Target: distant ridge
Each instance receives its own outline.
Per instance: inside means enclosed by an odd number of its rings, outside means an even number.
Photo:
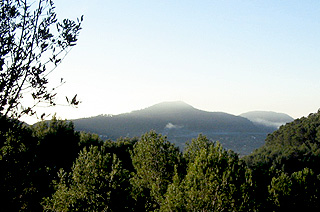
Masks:
[[[218,140],[226,147],[234,150],[242,154],[250,153],[254,149],[262,145],[267,134],[272,132],[277,128],[273,126],[258,125],[245,117],[232,115],[227,113],[219,112],[210,112],[199,110],[184,102],[180,101],[164,102],[139,110],[117,115],[107,116],[102,115],[88,118],[77,119],[73,120],[76,130],[96,133],[105,138],[115,139],[126,136],[131,137],[140,136],[146,132],[153,130],[162,134],[167,135],[169,141],[174,142],[183,149],[185,142],[197,137],[201,133],[206,135],[213,140]]]
[[[253,112],[249,112],[239,115],[248,119],[254,123],[254,124],[259,125],[270,127],[274,127],[279,128],[280,126],[293,121],[294,119],[290,116],[286,114],[269,111],[251,111]]]
[[[259,130],[252,122],[245,118],[221,112],[208,112],[196,109],[193,107],[183,102],[163,102],[165,103],[160,103],[147,108],[113,116],[100,116],[73,120],[77,128],[81,128],[86,129],[90,126],[91,129],[100,134],[107,135],[113,135],[117,137],[122,136],[139,136],[149,130],[155,130],[160,133],[164,130],[168,123],[178,125],[187,130],[199,133],[203,133],[208,131],[215,132],[255,132]]]

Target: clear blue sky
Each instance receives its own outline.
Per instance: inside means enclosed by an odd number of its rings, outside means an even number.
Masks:
[[[163,101],[183,101],[199,109],[210,111],[221,111],[237,115],[248,111],[259,110],[283,112],[297,118],[316,112],[320,107],[320,1],[280,1],[272,0],[268,1],[236,0],[220,1],[160,0],[127,1],[85,0],[57,0],[55,4],[59,18],[67,17],[73,19],[84,15],[83,29],[80,35],[78,43],[51,76],[52,83],[63,77],[68,83],[59,89],[60,95],[58,101],[64,102],[66,95],[70,96],[77,93],[82,103],[78,108],[58,107],[50,111],[62,118],[73,118],[105,114],[116,114],[144,108]]]

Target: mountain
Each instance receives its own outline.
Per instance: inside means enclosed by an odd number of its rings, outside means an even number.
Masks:
[[[267,134],[273,132],[276,128],[265,126],[262,127],[254,123],[245,117],[237,116],[221,112],[208,112],[197,109],[181,101],[175,102],[163,102],[144,109],[117,115],[101,115],[93,117],[77,119],[73,120],[76,130],[96,133],[105,138],[114,139],[121,137],[131,137],[140,136],[146,132],[153,130],[162,134],[167,135],[169,141],[177,144],[180,148],[184,148],[185,142],[197,137],[201,133],[214,140],[218,140],[223,144],[225,148],[231,149],[242,154],[247,154],[251,152],[262,145]]]
[[[319,160],[320,158],[320,136],[319,132],[320,126],[320,109],[318,112],[309,114],[309,116],[297,119],[281,127],[277,130],[267,136],[265,145],[264,145],[245,158],[248,165],[255,170],[268,170],[272,166],[274,171],[277,169],[289,174],[299,171],[307,167],[313,171],[316,177],[320,172]],[[260,173],[267,173],[263,171]]]
[[[249,112],[241,114],[240,116],[248,119],[251,121],[255,124],[259,126],[273,127],[276,129],[280,127],[280,126],[293,121],[294,119],[288,115],[283,113],[279,113],[267,111],[251,111],[253,112]]]

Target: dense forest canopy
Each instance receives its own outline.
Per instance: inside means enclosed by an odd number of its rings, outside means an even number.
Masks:
[[[2,208],[8,211],[77,211],[242,211],[290,211],[303,207],[309,211],[319,210],[320,187],[319,150],[320,111],[287,124],[268,136],[265,145],[250,155],[241,158],[231,150],[225,150],[219,142],[212,142],[204,135],[200,134],[197,138],[187,141],[186,148],[182,151],[163,136],[153,131],[147,132],[140,137],[130,138],[120,138],[116,141],[108,140],[103,141],[98,135],[75,131],[73,122],[58,120],[54,117],[50,122],[41,122],[33,126],[27,126],[19,121],[1,116],[0,176],[1,182],[0,194],[3,198]]]

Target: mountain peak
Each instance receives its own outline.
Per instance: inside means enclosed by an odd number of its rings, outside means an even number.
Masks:
[[[192,106],[182,101],[168,101],[166,102],[162,102],[149,107],[146,109],[151,108],[163,108],[161,109],[169,108],[171,109],[175,108],[186,109],[184,108],[195,109]]]
[[[165,135],[172,141],[182,147],[186,141],[196,137],[198,134],[202,133],[206,135],[211,139],[223,142],[227,148],[233,148],[233,144],[237,146],[240,141],[246,141],[240,145],[244,149],[240,151],[250,152],[259,144],[263,144],[266,134],[272,132],[275,128],[265,127],[261,127],[255,124],[246,118],[225,113],[219,112],[209,112],[197,109],[182,101],[172,101],[170,102],[162,102],[143,109],[113,116],[103,116],[74,120],[75,128],[80,131],[87,131],[99,134],[108,138],[116,139],[122,136],[140,136],[144,133],[152,130]],[[253,144],[252,148],[246,146],[248,142]]]
[[[139,113],[140,115],[145,114],[151,114],[149,113],[161,115],[162,114],[167,114],[181,112],[185,111],[196,110],[195,108],[188,104],[182,101],[168,101],[166,102],[162,102],[146,108],[144,109],[139,110],[135,111],[132,111],[131,114],[135,114]]]

